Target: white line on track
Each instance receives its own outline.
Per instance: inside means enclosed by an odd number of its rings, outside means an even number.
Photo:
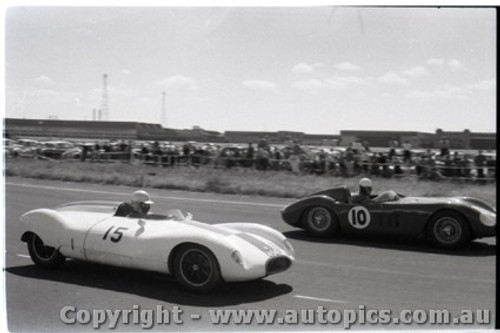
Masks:
[[[165,196],[154,196],[157,198],[172,200],[191,201],[197,202],[212,203],[220,203],[238,205],[260,206],[271,207],[282,207],[285,205],[279,204],[259,203],[249,202],[235,201],[215,200],[196,198],[177,197]],[[22,184],[6,182],[5,185],[33,188],[38,188],[42,189],[64,191],[75,192],[90,193],[105,194],[116,195],[129,196],[129,193],[123,193],[112,191],[107,191],[93,190],[73,188],[63,188],[51,186],[47,186],[27,184]]]
[[[334,303],[338,303],[343,304],[348,303],[348,302],[340,300],[336,300],[324,298],[320,298],[307,296],[299,295],[295,295],[292,297],[303,299],[315,301],[325,302]]]

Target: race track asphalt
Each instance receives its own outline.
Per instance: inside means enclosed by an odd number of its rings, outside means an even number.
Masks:
[[[319,321],[315,311],[316,324],[280,324],[276,322],[266,325],[248,324],[216,324],[211,322],[210,311],[214,309],[233,310],[247,309],[260,310],[277,310],[280,315],[289,310],[318,311],[337,310],[345,316],[344,310],[355,310],[358,321],[352,328],[361,330],[445,328],[456,329],[460,326],[433,326],[428,323],[373,325],[363,322],[369,310],[389,310],[397,316],[403,311],[445,310],[456,316],[463,310],[490,310],[489,325],[467,325],[459,328],[493,328],[495,317],[495,270],[496,238],[478,240],[460,251],[441,251],[419,242],[384,239],[354,239],[340,236],[332,239],[314,239],[280,221],[279,208],[293,200],[286,199],[195,193],[165,190],[150,190],[156,207],[175,208],[191,212],[196,220],[209,223],[224,222],[256,222],[275,228],[289,237],[296,251],[297,262],[289,271],[256,281],[228,284],[209,295],[195,295],[181,290],[175,281],[164,275],[68,260],[63,268],[52,271],[43,270],[34,266],[28,255],[26,245],[19,240],[22,230],[18,217],[29,210],[44,207],[50,208],[66,202],[86,200],[125,200],[134,189],[127,187],[80,184],[16,178],[8,177],[5,186],[6,209],[5,232],[5,275],[8,327],[10,331],[93,331],[92,324],[64,324],[61,319],[61,310],[70,307],[79,310],[134,310],[180,310],[181,324],[173,323],[153,324],[150,330],[167,331],[229,331],[344,330],[344,323],[332,324]],[[129,323],[118,322],[115,331],[141,331],[141,318],[131,318]],[[109,330],[110,321],[106,321],[99,330]],[[85,320],[85,311],[81,311],[81,319]],[[142,324],[148,319],[144,313]]]

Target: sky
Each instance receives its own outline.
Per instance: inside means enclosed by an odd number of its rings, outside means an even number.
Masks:
[[[434,133],[438,128],[448,131],[496,132],[496,21],[494,8],[350,7],[340,6],[248,7],[43,7],[9,7],[5,13],[5,117],[47,119],[93,120],[93,110],[103,108],[103,74],[107,75],[107,120],[159,123],[168,128],[188,129],[194,126],[216,131],[296,131],[314,134],[337,134],[342,130],[402,130]]]

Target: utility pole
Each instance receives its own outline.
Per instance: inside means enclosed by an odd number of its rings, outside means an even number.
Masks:
[[[166,92],[162,92],[162,96],[161,113],[161,124],[164,128],[166,125]]]
[[[100,120],[109,120],[108,98],[107,85],[107,74],[103,74],[103,84],[102,88],[101,105],[101,110],[100,108],[101,113],[99,119]]]

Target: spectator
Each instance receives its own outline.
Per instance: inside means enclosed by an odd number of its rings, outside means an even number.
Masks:
[[[463,156],[462,161],[462,170],[464,177],[468,178],[471,177],[472,166],[473,160],[469,159],[467,156]]]
[[[326,154],[324,149],[321,149],[316,155],[315,159],[317,164],[318,171],[321,175],[322,174],[326,172]]]
[[[278,147],[274,147],[272,150],[271,161],[272,161],[271,166],[272,164],[272,169],[276,171],[279,171],[280,169],[282,154]]]
[[[266,149],[260,148],[257,149],[256,158],[256,166],[257,170],[265,171],[268,169],[269,161],[269,153]]]
[[[292,136],[287,136],[287,137],[284,143],[285,147],[292,147],[294,142],[293,141],[291,137]]]
[[[454,171],[454,175],[455,177],[460,178],[464,177],[463,163],[461,155],[457,152],[454,152],[452,160],[452,167]]]
[[[363,146],[359,139],[357,139],[351,143],[351,147],[354,154],[357,154],[363,150]]]
[[[368,141],[364,141],[363,143],[363,147],[366,152],[371,152],[371,149],[370,149]]]
[[[330,148],[330,151],[328,155],[327,153],[327,162],[326,160],[328,172],[333,175],[336,175],[338,172],[339,157],[340,153],[332,148]]]
[[[378,165],[382,166],[382,171],[381,173],[382,177],[389,177],[391,176],[388,164],[388,155],[385,154],[381,152],[381,153],[378,154],[377,163]]]
[[[485,176],[484,172],[484,168],[486,165],[486,158],[483,154],[482,150],[479,150],[477,155],[474,158],[474,163],[476,167],[477,173],[477,177],[480,178],[484,178]]]
[[[96,141],[93,148],[91,157],[92,156],[91,160],[93,161],[96,160],[100,160],[100,154],[101,146],[100,146],[98,141]]]
[[[300,145],[299,145],[297,140],[293,140],[293,144],[291,148],[289,150],[289,161],[291,168],[294,173],[298,173],[300,172],[300,168],[301,156],[304,152]]]
[[[82,148],[81,159],[82,162],[85,162],[87,155],[90,149],[90,148],[87,144],[83,144]]]
[[[246,153],[246,167],[251,168],[253,168],[255,154],[255,150],[253,146],[252,142],[249,142],[248,147]]]
[[[124,140],[122,140],[119,145],[119,148],[121,152],[125,152],[127,150],[127,146]]]
[[[143,144],[142,143],[141,152],[144,156],[148,154],[149,152],[148,147],[147,149],[147,145]]]
[[[447,137],[442,137],[440,141],[439,140],[440,156],[442,157],[447,156],[445,155],[449,154],[450,146],[450,142]]]
[[[486,158],[486,169],[488,177],[492,177],[496,179],[496,158],[494,158],[491,156]]]
[[[388,159],[391,160],[392,158],[396,153],[396,148],[399,147],[399,142],[396,137],[393,137],[389,142],[389,148]]]
[[[361,166],[362,173],[363,172],[367,174],[370,172],[370,159],[369,148],[368,146],[364,144],[358,155],[359,155],[359,163]]]
[[[411,143],[407,140],[405,140],[402,146],[403,148],[403,162],[406,164],[410,164],[411,160],[411,147],[412,149]]]
[[[343,166],[345,171],[345,175],[349,177],[353,175],[355,163],[355,156],[351,148],[347,147],[346,151],[344,152],[343,159]]]
[[[370,173],[375,176],[380,176],[380,171],[379,158],[378,154],[374,153],[371,157],[370,160],[371,166]]]
[[[424,160],[423,156],[421,154],[417,154],[413,159],[412,161],[415,166],[415,172],[417,176],[417,177],[421,177],[423,175],[424,169],[423,164],[425,163]]]
[[[443,176],[448,177],[453,177],[454,175],[453,165],[453,161],[450,155],[451,154],[447,154],[446,156],[445,154],[444,161]]]
[[[186,163],[190,164],[191,146],[189,143],[185,143],[182,148],[183,158],[184,163]]]
[[[148,146],[144,144],[142,144],[141,147],[141,158],[143,161],[147,161],[149,152]]]
[[[109,141],[107,142],[105,142],[103,146],[105,160],[109,160],[110,159],[111,149],[111,145]]]
[[[394,155],[391,161],[394,169],[394,174],[397,176],[401,176],[403,173],[403,171],[401,167],[402,161],[402,160],[399,156],[395,155]]]
[[[267,136],[264,136],[259,139],[257,147],[259,149],[263,149],[268,150],[270,149],[269,145],[268,138]]]

